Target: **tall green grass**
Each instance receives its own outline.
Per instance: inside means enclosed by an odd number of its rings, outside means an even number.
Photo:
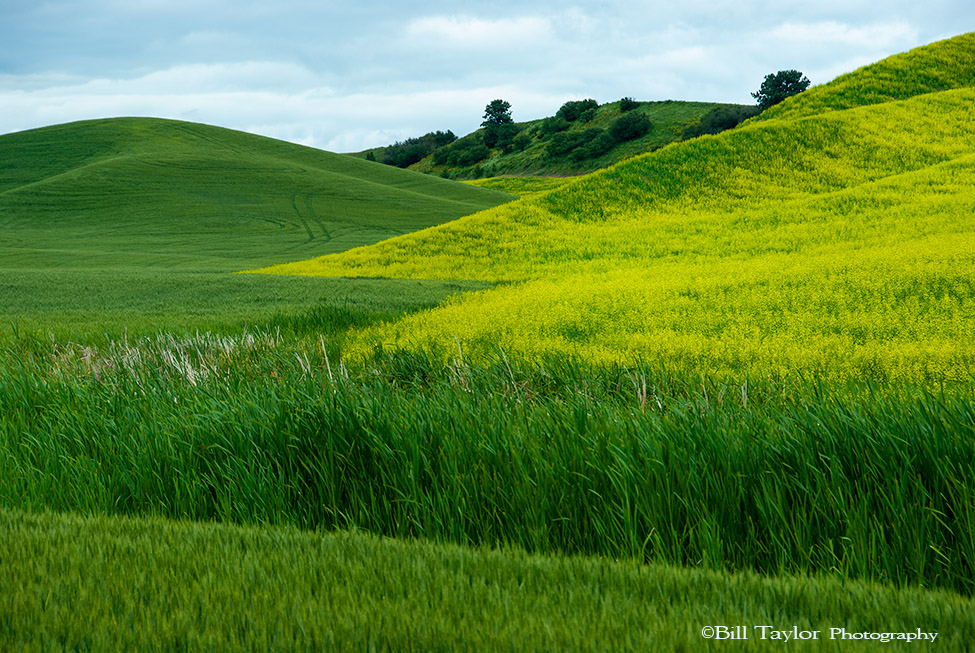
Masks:
[[[75,510],[323,528],[358,528],[397,537],[420,537],[466,544],[515,544],[530,551],[592,554],[729,570],[750,569],[772,574],[826,574],[952,589],[970,595],[975,588],[975,407],[968,388],[947,389],[944,394],[876,387],[822,388],[813,382],[719,381],[668,373],[655,366],[592,368],[556,359],[543,366],[517,363],[502,355],[491,366],[469,367],[459,357],[442,366],[418,354],[376,355],[369,364],[349,370],[325,337],[288,340],[270,332],[227,336],[204,334],[183,340],[168,336],[96,346],[66,345],[28,337],[4,346],[0,357],[0,503],[22,509]]]
[[[963,650],[975,636],[975,611],[971,600],[947,592],[883,587],[874,584],[810,578],[768,578],[571,557],[526,555],[521,549],[487,550],[391,540],[360,533],[316,534],[285,528],[198,524],[151,518],[129,519],[22,513],[0,509],[0,647],[5,650],[188,651],[348,651],[381,650],[600,651],[699,650],[708,646],[700,631],[706,626],[748,624],[750,640],[719,643],[738,650],[782,650],[782,641],[761,640],[756,623],[780,629],[821,630],[820,640],[804,650],[837,650],[841,641],[828,639],[832,627],[855,632],[935,632],[937,650]],[[915,650],[917,643],[859,641],[855,650]]]

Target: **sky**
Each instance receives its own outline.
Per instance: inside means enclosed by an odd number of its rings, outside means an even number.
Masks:
[[[650,0],[448,2],[444,0],[273,0],[0,0],[0,134],[77,120],[121,116],[150,116],[210,123],[339,152],[356,152],[440,129],[464,135],[478,128],[486,104],[497,97],[509,101],[516,122],[550,116],[567,100],[593,98],[602,103],[630,97],[640,100],[690,100],[754,104],[752,95],[767,74],[788,68],[802,71],[815,84],[913,47],[975,30],[975,4],[970,0],[781,0]]]

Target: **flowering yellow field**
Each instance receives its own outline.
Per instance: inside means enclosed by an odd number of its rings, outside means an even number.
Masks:
[[[465,356],[569,354],[590,362],[652,361],[701,373],[776,374],[797,371],[831,377],[929,381],[970,379],[975,370],[975,87],[975,58],[941,68],[948,52],[975,52],[975,39],[968,35],[899,56],[839,79],[831,101],[830,84],[789,101],[774,115],[725,133],[676,144],[555,189],[433,228],[348,252],[261,270],[279,274],[469,279],[505,282],[492,289],[457,297],[439,308],[360,332],[350,354],[369,352],[374,347],[423,347],[444,356]],[[914,64],[910,90],[896,72]],[[883,84],[890,78],[902,84],[888,93]],[[858,89],[865,106],[855,106],[852,89]],[[907,98],[877,103],[886,95]]]

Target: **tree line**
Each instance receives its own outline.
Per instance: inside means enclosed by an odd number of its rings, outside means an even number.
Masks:
[[[470,167],[486,159],[496,150],[505,153],[524,150],[535,140],[547,140],[546,153],[551,158],[567,157],[575,162],[597,158],[620,143],[641,137],[653,128],[650,120],[644,113],[632,111],[642,104],[629,96],[619,100],[620,115],[608,127],[569,131],[573,123],[588,123],[593,120],[600,105],[592,98],[568,101],[561,106],[556,115],[544,120],[529,133],[514,122],[509,101],[496,98],[485,106],[479,137],[472,136],[459,139],[451,130],[431,132],[419,137],[397,142],[385,148],[382,159],[385,164],[405,168],[431,155],[436,166]],[[699,122],[687,126],[681,135],[683,139],[724,131],[809,88],[810,80],[797,70],[785,70],[766,75],[758,91],[751,94],[756,101],[755,107],[735,106],[718,108],[705,115]],[[367,158],[376,160],[371,151]]]

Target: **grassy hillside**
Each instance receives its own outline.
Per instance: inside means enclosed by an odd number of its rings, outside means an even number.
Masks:
[[[975,87],[975,33],[970,33],[895,55],[839,77],[828,84],[813,87],[797,98],[773,107],[761,114],[760,120],[776,118],[796,118],[834,111],[904,99],[939,91]]]
[[[560,187],[575,180],[577,178],[565,177],[543,177],[508,176],[504,177],[492,177],[465,181],[464,183],[480,187],[498,190],[520,198],[535,196],[543,194]]]
[[[859,99],[828,112],[791,99],[780,117],[664,148],[573,180],[506,179],[460,184],[222,130],[165,121],[102,121],[1,137],[4,185],[0,191],[0,311],[14,322],[0,331],[0,649],[513,649],[698,649],[705,626],[740,624],[888,632],[938,631],[938,645],[961,651],[971,641],[975,568],[975,353],[975,89],[938,63],[970,36],[908,53],[918,79],[949,79],[955,87],[871,102],[893,92],[865,73]],[[231,272],[358,244],[363,246],[250,275]],[[754,631],[741,650],[781,650],[782,641],[759,642]],[[855,648],[897,648],[898,642],[860,641]],[[809,649],[833,650],[844,645],[822,638]]]
[[[439,161],[436,152],[409,167],[414,170],[450,178],[464,179],[504,176],[563,176],[578,175],[605,168],[626,158],[649,152],[681,139],[688,128],[696,125],[709,114],[726,110],[749,111],[749,106],[679,101],[643,102],[625,112],[628,116],[643,115],[650,126],[646,132],[635,137],[622,140],[608,138],[614,123],[622,117],[621,101],[601,105],[586,117],[567,122],[556,116],[516,124],[518,132],[513,145],[506,148],[498,147],[462,161]],[[480,129],[442,148],[442,153],[471,150],[482,144],[485,130]],[[382,160],[385,148],[376,148],[353,155],[362,158],[370,154],[378,160]],[[597,136],[604,139],[594,144],[591,138]]]
[[[718,136],[693,139],[614,166],[551,192],[367,248],[266,270],[274,273],[472,279],[509,282],[501,287],[456,299],[447,306],[362,333],[361,344],[427,348],[450,357],[460,341],[466,355],[490,355],[493,348],[534,358],[562,352],[595,362],[662,361],[694,371],[735,375],[811,373],[840,378],[968,381],[975,370],[975,223],[971,218],[975,197],[975,89],[965,87],[820,114],[755,122]],[[942,52],[972,41],[966,36],[909,55],[918,64],[943,60]],[[790,101],[794,111],[801,111],[806,94]],[[872,87],[863,97],[873,98],[887,91]],[[853,87],[856,73],[838,82]],[[814,105],[827,89],[807,99]]]
[[[0,279],[5,287],[0,306],[8,320],[42,321],[47,327],[98,313],[102,321],[114,311],[130,316],[151,313],[165,322],[165,314],[210,314],[215,320],[230,319],[226,314],[314,306],[322,297],[322,285],[291,281],[271,283],[231,276],[233,270],[338,251],[447,221],[512,199],[503,194],[218,127],[163,120],[128,118],[75,123],[0,136]]]

